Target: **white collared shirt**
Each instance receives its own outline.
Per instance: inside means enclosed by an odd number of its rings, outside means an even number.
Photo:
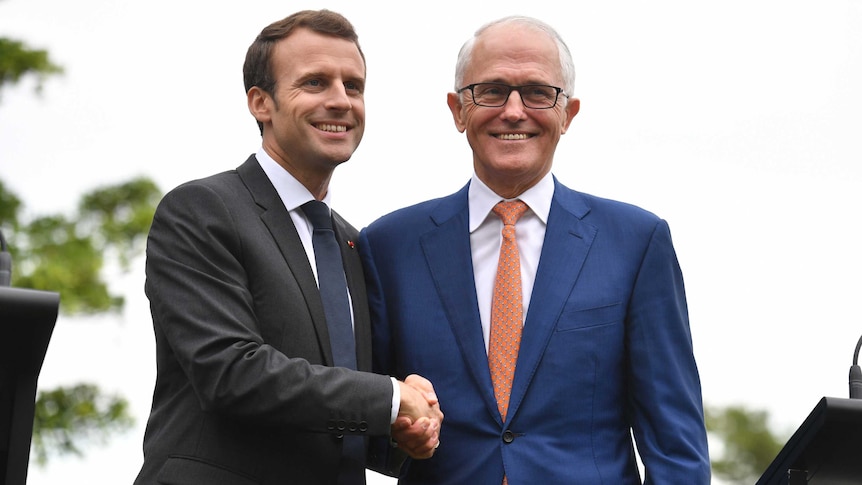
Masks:
[[[297,179],[274,160],[264,149],[260,148],[256,154],[257,160],[278,193],[296,228],[316,279],[317,276],[316,260],[314,254],[312,240],[313,227],[301,208],[304,203],[314,200],[314,196]],[[329,190],[322,201],[330,208],[331,196]]]
[[[493,207],[503,199],[482,182],[474,172],[468,191],[470,241],[476,291],[486,350],[489,342],[491,304],[502,238],[501,232],[503,227],[501,219],[492,212]],[[553,174],[549,173],[535,185],[517,197],[530,207],[516,223],[516,238],[519,250],[522,282],[523,317],[526,318],[546,230],[547,221],[554,190]]]

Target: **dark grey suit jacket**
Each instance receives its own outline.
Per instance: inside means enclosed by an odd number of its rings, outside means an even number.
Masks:
[[[144,463],[135,484],[335,484],[343,432],[372,436],[389,434],[392,390],[389,377],[334,367],[324,312],[311,266],[287,210],[254,156],[235,170],[183,184],[167,194],[158,206],[148,240],[145,289],[150,302],[155,334],[158,371],[150,417],[144,439]],[[352,242],[358,240],[356,230],[333,211],[334,228],[340,242],[353,304],[359,370],[371,369],[369,316],[360,260]]]

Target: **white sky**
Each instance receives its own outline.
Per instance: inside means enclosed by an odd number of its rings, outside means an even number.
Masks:
[[[862,2],[855,0],[797,0],[496,2],[498,9],[461,2],[275,2],[1,0],[0,35],[24,40],[33,48],[46,48],[67,73],[46,83],[42,97],[32,95],[32,82],[0,92],[0,178],[26,202],[26,216],[72,211],[82,192],[142,175],[153,178],[164,191],[188,179],[236,167],[260,145],[256,125],[246,109],[241,73],[245,50],[262,27],[300,8],[326,8],[345,14],[355,25],[368,60],[367,127],[364,142],[351,160],[335,172],[333,206],[359,228],[389,210],[459,189],[471,175],[471,155],[465,139],[455,129],[445,103],[459,46],[481,23],[516,12],[542,18],[559,29],[574,54],[578,75],[575,92],[583,107],[558,149],[554,173],[571,188],[640,205],[669,220],[686,281],[694,342],[707,405],[741,404],[770,412],[777,429],[793,432],[823,396],[848,397],[847,374],[862,326],[856,309],[862,292],[859,217],[862,175]],[[59,319],[40,378],[41,388],[89,380],[129,398],[139,426],[107,447],[88,449],[86,460],[60,460],[45,470],[31,465],[29,485],[73,483],[106,484],[131,483],[141,462],[140,445],[155,373],[151,325],[143,289],[142,260],[131,274],[114,279],[129,301],[123,315],[97,319]],[[393,483],[376,477],[371,483]]]

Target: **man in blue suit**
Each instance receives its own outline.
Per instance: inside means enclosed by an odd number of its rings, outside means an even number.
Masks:
[[[574,66],[566,44],[550,26],[534,19],[512,16],[483,26],[461,49],[456,68],[456,91],[447,96],[457,129],[465,134],[473,152],[474,176],[464,188],[452,195],[396,211],[363,228],[358,246],[363,259],[371,309],[375,371],[401,377],[415,373],[432,380],[446,418],[437,452],[431,459],[411,462],[402,474],[401,484],[686,484],[709,484],[710,472],[699,377],[693,352],[683,281],[666,221],[640,208],[574,191],[559,183],[551,171],[555,148],[579,109],[579,100],[573,97]],[[521,218],[504,224],[495,207],[501,200],[521,207]],[[497,377],[507,373],[504,363],[507,344],[516,360],[508,382]],[[514,280],[497,275],[499,267],[513,260]],[[496,282],[505,280],[512,291],[506,302]],[[503,329],[507,304],[514,330]]]

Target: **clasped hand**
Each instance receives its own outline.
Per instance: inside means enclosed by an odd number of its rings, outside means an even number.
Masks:
[[[403,382],[399,382],[401,395],[399,414],[391,428],[393,441],[411,457],[415,459],[430,458],[440,443],[439,434],[443,419],[438,400],[431,382],[416,374],[407,377]]]

